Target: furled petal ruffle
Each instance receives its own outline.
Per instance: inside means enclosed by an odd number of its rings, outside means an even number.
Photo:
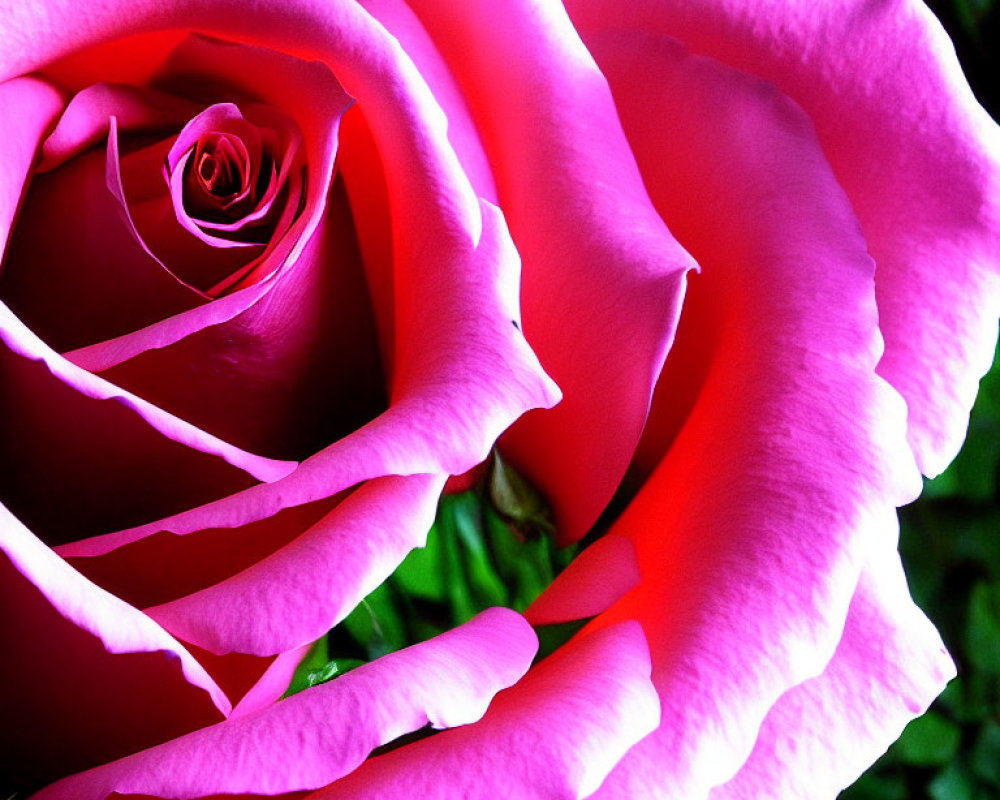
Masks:
[[[849,610],[844,632],[834,655],[822,674],[791,689],[768,711],[752,753],[733,780],[713,790],[710,800],[826,800],[853,782],[900,735],[907,722],[923,712],[956,672],[934,627],[910,599],[898,556],[893,552],[877,553],[863,573]]]
[[[924,474],[935,476],[953,459],[963,441],[978,381],[992,363],[1000,304],[1000,134],[967,85],[949,39],[929,9],[919,0],[840,0],[817,7],[779,0],[695,0],[618,2],[614,0],[569,0],[566,5],[588,44],[601,30],[628,29],[653,31],[676,38],[692,49],[773,82],[802,107],[814,124],[825,155],[849,199],[877,265],[876,294],[885,352],[877,371],[901,393],[909,406],[908,438]]]

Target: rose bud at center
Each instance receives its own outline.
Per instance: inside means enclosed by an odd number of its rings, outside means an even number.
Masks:
[[[259,280],[267,243],[284,234],[301,209],[306,184],[301,132],[292,120],[274,108],[252,103],[243,109],[232,103],[220,103],[209,107],[189,121],[177,136],[120,156],[114,131],[109,138],[107,161],[108,186],[121,205],[127,225],[148,253],[181,281],[210,298]]]

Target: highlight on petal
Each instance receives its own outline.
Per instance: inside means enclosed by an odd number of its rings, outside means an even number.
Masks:
[[[829,169],[806,115],[774,87],[708,59],[691,55],[674,40],[641,32],[614,32],[591,38],[590,44],[609,81],[625,128],[657,210],[703,270],[691,281],[680,331],[656,392],[667,399],[674,389],[698,394],[693,408],[674,419],[676,433],[667,453],[612,530],[635,543],[643,583],[593,624],[637,618],[648,637],[663,719],[659,728],[627,754],[595,797],[700,797],[731,778],[748,757],[768,709],[791,687],[822,672],[836,648],[863,567],[873,549],[894,546],[898,526],[894,509],[919,493],[920,479],[905,437],[906,408],[897,394],[874,373],[881,351],[871,260],[846,197]]]
[[[952,460],[962,443],[979,380],[992,362],[1000,312],[1000,132],[970,91],[946,34],[929,9],[920,0],[841,0],[808,10],[783,0],[696,0],[689,2],[570,0],[566,4],[588,45],[604,30],[640,29],[674,37],[692,49],[773,82],[806,111],[837,179],[846,192],[877,265],[876,292],[885,351],[877,371],[902,394],[909,408],[908,438],[924,474],[935,476]]]
[[[709,800],[793,800],[797,798],[832,797],[855,780],[899,735],[910,720],[923,713],[956,672],[933,625],[911,601],[897,553],[888,548],[875,554],[863,573],[850,607],[841,641],[822,674],[788,690],[767,713],[752,753],[733,780],[713,790]]]
[[[81,577],[0,505],[0,604],[5,652],[18,656],[2,659],[0,701],[4,711],[4,725],[0,727],[0,773],[26,790],[46,779],[99,764],[133,750],[165,741],[196,727],[217,722],[230,712],[229,701],[214,681],[188,651],[147,616]]]
[[[199,798],[207,795],[248,793],[266,795],[323,787],[358,767],[374,748],[428,725],[438,728],[469,724],[481,716],[496,693],[517,681],[527,669],[538,645],[533,632],[520,616],[508,609],[490,609],[462,626],[426,642],[386,656],[332,681],[300,693],[265,709],[190,733],[161,745],[60,781],[36,795],[37,800],[103,800],[112,792],[176,798]]]
[[[501,797],[532,798],[583,798],[591,795],[625,752],[657,726],[660,705],[649,681],[649,657],[640,626],[627,622],[578,637],[533,668],[518,684],[496,696],[482,720],[472,725],[451,730],[371,759],[356,771],[309,798],[328,800],[397,797],[491,799]]]
[[[504,439],[504,450],[553,503],[564,543],[581,538],[608,502],[626,469],[643,426],[653,386],[671,342],[684,291],[685,275],[694,265],[654,213],[620,127],[606,83],[559,4],[515,2],[500,15],[487,2],[421,0],[410,3],[458,79],[493,167],[501,203],[525,265],[522,301],[525,332],[543,364],[564,391],[565,401],[550,412],[525,416]]]

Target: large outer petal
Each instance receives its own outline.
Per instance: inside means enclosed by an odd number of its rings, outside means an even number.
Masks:
[[[37,800],[103,800],[114,791],[123,794],[139,793],[169,798],[196,798],[217,794],[272,794],[323,787],[359,766],[375,747],[428,725],[438,728],[467,724],[481,718],[494,694],[518,680],[527,669],[538,645],[534,633],[519,615],[507,609],[491,608],[468,623],[428,641],[379,659],[327,684],[310,689],[270,707],[189,734],[156,747],[63,780],[36,794]]]
[[[876,291],[885,352],[877,371],[903,395],[909,407],[908,436],[924,474],[937,475],[955,455],[963,439],[979,380],[992,362],[1000,303],[1000,134],[970,91],[945,32],[920,0],[840,0],[817,5],[774,0],[635,0],[568,0],[567,4],[586,41],[600,31],[620,28],[654,31],[680,39],[692,49],[772,81],[797,102],[812,119],[827,158],[851,202],[877,264]]]
[[[502,205],[524,263],[523,315],[526,335],[566,396],[553,412],[527,415],[504,440],[504,449],[554,503],[562,539],[574,540],[584,534],[607,503],[627,466],[646,417],[653,385],[671,341],[684,289],[684,275],[693,265],[651,209],[615,114],[605,82],[558,3],[511,2],[498,14],[491,2],[412,0],[413,7],[458,78],[493,167]]]
[[[666,393],[680,384],[698,397],[667,454],[614,529],[635,542],[643,583],[606,615],[608,619],[639,618],[649,638],[655,683],[664,709],[662,726],[628,754],[596,796],[700,798],[732,776],[749,755],[764,715],[788,688],[822,672],[838,644],[863,565],[893,548],[897,526],[894,507],[913,498],[921,488],[916,466],[905,440],[905,405],[874,370],[881,354],[871,262],[851,208],[828,166],[806,115],[772,86],[705,58],[688,55],[675,41],[652,34],[616,31],[590,42],[611,86],[626,130],[656,207],[679,239],[698,259],[704,273],[692,282],[685,311],[693,337],[679,334],[664,374]],[[938,669],[927,681],[938,689],[945,673],[936,643],[925,661]],[[689,364],[691,352],[699,353],[700,369],[687,373],[676,366]]]
[[[871,566],[864,571],[849,610],[844,632],[835,654],[822,674],[787,691],[768,712],[751,755],[733,780],[712,791],[710,800],[821,800],[832,797],[855,780],[901,733],[907,722],[924,711],[946,681],[954,676],[954,669],[932,624],[911,601],[897,554],[890,552],[877,554]]]

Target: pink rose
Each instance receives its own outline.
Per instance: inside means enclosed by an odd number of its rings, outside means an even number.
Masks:
[[[476,0],[300,0],[286,4],[143,3],[0,8],[4,271],[1,281],[4,388],[3,547],[4,774],[34,786],[73,772],[39,798],[259,796],[316,791],[315,797],[831,798],[874,760],[954,673],[935,630],[909,599],[895,549],[896,511],[954,456],[997,336],[1000,138],[963,81],[946,38],[922,4],[849,1],[821,6],[718,0],[485,4]],[[502,609],[275,704],[305,646],[345,614],[423,538],[445,479],[484,460],[494,439],[524,410],[550,406],[558,396],[519,335],[515,244],[523,264],[524,334],[565,397],[555,409],[531,411],[500,440],[504,452],[551,500],[561,541],[579,540],[607,508],[628,507],[525,614],[532,624],[595,617],[570,643],[529,671],[537,642],[524,617]],[[450,729],[367,760],[371,751],[427,724]],[[376,395],[388,386],[387,410],[357,398]]]

